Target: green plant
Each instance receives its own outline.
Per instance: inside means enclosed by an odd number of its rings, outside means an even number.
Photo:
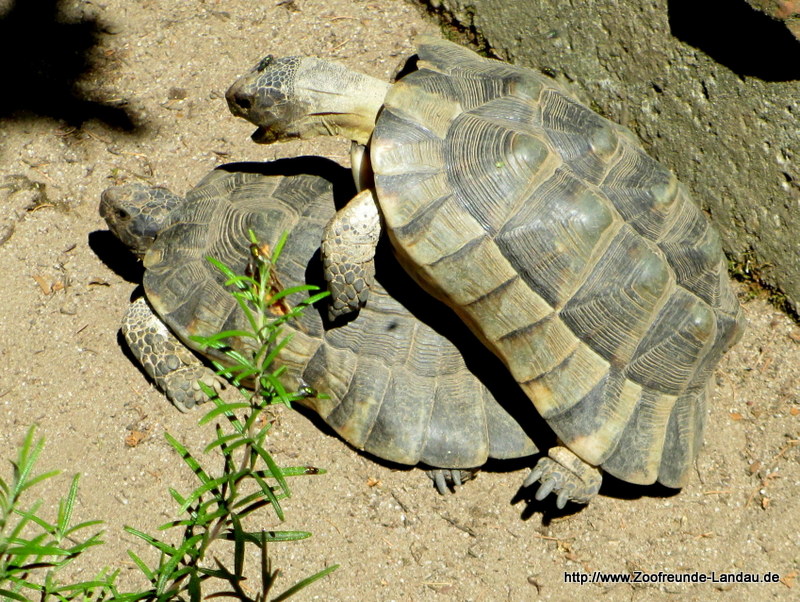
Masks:
[[[288,305],[287,298],[296,293],[316,291],[318,287],[306,284],[284,289],[273,269],[286,243],[287,233],[282,234],[273,251],[267,245],[259,243],[251,230],[251,260],[244,275],[238,275],[213,257],[206,258],[227,278],[225,285],[234,287],[230,294],[236,299],[250,326],[251,331],[235,330],[221,332],[211,337],[192,337],[201,345],[222,351],[231,361],[225,365],[213,362],[219,374],[227,378],[239,391],[248,402],[237,407],[269,405],[279,402],[291,407],[291,402],[304,397],[306,391],[289,394],[280,383],[281,368],[271,372],[271,365],[292,335],[282,336],[281,325],[298,318],[306,308],[327,296],[328,292],[319,293],[306,299],[294,307]],[[250,349],[249,353],[240,352],[230,346],[229,341],[234,338],[253,342],[243,346]],[[214,397],[214,392],[200,383],[208,395]],[[249,382],[253,384],[252,391],[242,385]]]
[[[61,500],[55,525],[39,517],[40,501],[23,510],[20,496],[34,485],[56,474],[56,470],[33,477],[33,468],[44,446],[43,438],[34,442],[34,427],[29,430],[13,466],[13,476],[9,484],[0,479],[0,600],[29,600],[24,594],[33,592],[40,600],[112,600],[126,602],[141,600],[199,600],[204,597],[225,597],[255,602],[284,600],[339,567],[334,564],[295,584],[273,598],[268,598],[280,571],[273,570],[267,551],[268,543],[301,540],[311,535],[304,531],[247,531],[243,524],[248,515],[268,505],[282,521],[284,516],[280,501],[291,496],[286,477],[324,473],[315,467],[278,467],[263,445],[271,424],[262,421],[264,408],[273,403],[289,404],[308,392],[288,393],[279,381],[281,369],[271,370],[272,362],[289,339],[281,336],[281,325],[299,316],[305,307],[328,294],[316,294],[293,308],[288,305],[287,296],[316,289],[305,285],[284,290],[272,270],[286,241],[285,234],[272,253],[251,234],[252,261],[245,275],[238,275],[212,257],[208,260],[222,271],[250,326],[250,331],[226,331],[198,341],[202,344],[222,351],[230,361],[215,368],[233,384],[245,401],[227,403],[208,387],[203,388],[214,406],[200,421],[202,425],[224,416],[226,428],[215,424],[216,437],[203,451],[218,451],[223,463],[218,475],[208,469],[182,444],[167,433],[166,438],[199,480],[199,486],[186,496],[169,489],[184,518],[161,525],[160,530],[182,528],[182,535],[175,545],[128,526],[125,530],[143,540],[160,553],[156,567],[151,567],[132,551],[127,552],[150,583],[150,588],[134,592],[119,592],[115,582],[118,573],[101,572],[95,580],[59,586],[54,574],[90,547],[101,543],[101,532],[76,542],[76,533],[101,521],[90,521],[71,526],[72,512],[78,489],[78,474],[74,477],[67,496]],[[245,591],[245,551],[249,545],[258,550],[260,585],[255,593]],[[216,555],[208,562],[212,543],[225,540],[232,545],[233,567],[226,566]],[[203,595],[203,589],[212,578],[226,584],[230,588]],[[247,352],[234,350],[229,343],[232,338],[250,341]]]
[[[0,478],[0,598],[7,600],[28,600],[25,594],[36,593],[40,599],[55,598],[61,600],[68,600],[80,597],[85,599],[105,590],[113,583],[115,575],[99,575],[96,580],[65,585],[59,585],[56,579],[57,572],[75,559],[85,550],[101,543],[101,531],[84,539],[77,539],[77,533],[102,522],[88,521],[71,526],[74,504],[77,496],[79,475],[74,475],[67,495],[59,501],[56,523],[51,523],[38,515],[43,501],[37,500],[23,510],[23,494],[35,485],[58,474],[58,470],[36,475],[32,473],[44,445],[44,438],[34,439],[35,427],[31,426],[18,452],[17,460],[12,462],[13,472],[9,483]]]
[[[198,488],[186,496],[169,489],[187,518],[162,525],[161,529],[183,527],[183,535],[178,545],[172,545],[130,527],[126,529],[160,551],[158,567],[151,568],[131,551],[131,557],[153,586],[145,592],[116,595],[117,600],[200,600],[203,584],[214,577],[227,583],[230,588],[214,595],[257,601],[267,600],[279,572],[271,569],[267,549],[268,543],[299,540],[309,537],[311,533],[296,531],[246,531],[241,522],[259,507],[270,506],[282,521],[284,516],[279,501],[292,495],[285,477],[322,473],[314,467],[279,468],[263,445],[271,424],[259,425],[263,410],[273,403],[290,404],[301,397],[303,393],[288,393],[280,383],[281,369],[271,370],[272,362],[290,338],[281,334],[281,325],[299,315],[305,307],[324,297],[328,293],[314,295],[295,307],[288,307],[287,296],[317,289],[308,285],[283,289],[273,269],[286,240],[285,234],[272,252],[251,233],[251,262],[246,274],[238,275],[214,258],[207,259],[223,273],[250,326],[250,330],[225,331],[211,337],[197,337],[199,344],[222,351],[230,361],[224,365],[215,362],[216,370],[234,385],[245,401],[228,403],[207,387],[203,387],[215,407],[201,419],[201,425],[222,416],[231,428],[228,432],[217,423],[216,437],[204,451],[219,450],[223,459],[221,475],[213,477],[182,444],[167,434],[167,439],[200,481]],[[254,545],[260,553],[260,587],[258,593],[250,595],[243,589],[245,548]],[[219,539],[233,543],[233,570],[214,557],[214,566],[204,566],[210,545]],[[283,600],[336,569],[335,564],[301,581],[271,600]],[[229,342],[233,338],[250,342],[245,352],[233,348]],[[241,419],[235,412],[245,413]]]

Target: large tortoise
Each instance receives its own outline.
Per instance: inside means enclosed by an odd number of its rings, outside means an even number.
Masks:
[[[252,139],[262,143],[327,134],[351,138],[356,181],[366,188],[328,224],[324,245],[335,314],[353,311],[365,302],[371,274],[371,249],[382,221],[402,264],[427,291],[447,303],[506,365],[561,441],[535,468],[525,483],[542,480],[537,499],[554,490],[577,502],[587,502],[599,490],[601,469],[630,483],[683,487],[702,442],[711,374],[723,354],[740,337],[745,321],[730,285],[718,234],[672,173],[647,155],[632,132],[590,111],[554,80],[528,69],[484,58],[455,44],[427,36],[418,39],[416,68],[391,85],[330,62],[307,57],[265,58],[229,88],[227,98],[231,111],[259,126]]]
[[[270,165],[242,164],[215,169],[183,198],[163,189],[133,183],[105,190],[99,209],[112,231],[142,259],[146,268],[143,284],[146,296],[134,300],[124,318],[122,329],[126,342],[145,370],[178,408],[185,411],[205,399],[196,382],[216,383],[214,374],[186,347],[224,363],[229,359],[217,351],[200,348],[191,335],[209,336],[221,331],[247,329],[246,318],[224,285],[224,276],[205,259],[212,256],[242,274],[250,259],[248,229],[272,249],[284,230],[289,236],[276,269],[279,280],[288,286],[315,280],[312,259],[319,247],[323,226],[334,214],[332,184],[322,176],[299,172],[284,163]],[[467,367],[460,351],[450,340],[414,316],[376,283],[368,307],[356,321],[330,327],[315,308],[307,308],[300,320],[283,326],[292,337],[276,361],[287,368],[284,383],[288,391],[309,390],[325,393],[327,397],[308,396],[301,402],[315,411],[343,438],[357,448],[389,461],[411,465],[421,463],[440,469],[430,473],[442,493],[449,482],[457,485],[468,470],[483,465],[488,457],[504,459],[530,456],[538,451],[523,429],[495,399],[495,394],[507,403],[524,404],[524,394],[513,400],[517,387],[512,378],[490,391]],[[248,350],[248,340],[230,339],[231,346],[243,352]],[[304,170],[315,170],[313,158],[301,161]],[[304,296],[299,292],[287,299],[296,305]],[[324,164],[316,171],[330,176]],[[317,260],[320,284],[324,283]]]

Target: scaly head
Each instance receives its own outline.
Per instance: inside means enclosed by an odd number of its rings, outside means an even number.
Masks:
[[[235,82],[225,94],[231,113],[259,126],[252,137],[256,142],[269,143],[296,138],[309,138],[321,135],[343,136],[363,144],[368,141],[388,88],[388,84],[349,69],[337,63],[306,57],[274,58],[268,55],[250,71]]]
[[[143,257],[155,239],[156,235],[169,223],[171,215],[175,208],[183,203],[183,199],[164,188],[146,186],[138,182],[124,185],[112,187],[102,192],[99,213],[105,220],[110,230],[139,257]]]

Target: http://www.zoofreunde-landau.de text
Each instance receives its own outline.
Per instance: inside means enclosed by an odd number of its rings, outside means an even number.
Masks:
[[[617,573],[597,571],[587,572],[573,571],[564,573],[564,582],[583,585],[589,583],[647,583],[651,584],[672,583],[711,583],[715,584],[734,583],[778,583],[781,577],[775,572],[757,573],[735,572],[718,572],[714,571],[706,573],[696,572],[687,572],[673,573],[662,571],[653,572],[641,571],[634,571],[627,573]]]

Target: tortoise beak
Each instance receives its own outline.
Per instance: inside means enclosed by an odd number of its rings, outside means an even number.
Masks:
[[[269,144],[277,141],[278,137],[273,132],[268,129],[263,127],[260,127],[255,130],[251,136],[251,139],[255,142],[261,144]]]

